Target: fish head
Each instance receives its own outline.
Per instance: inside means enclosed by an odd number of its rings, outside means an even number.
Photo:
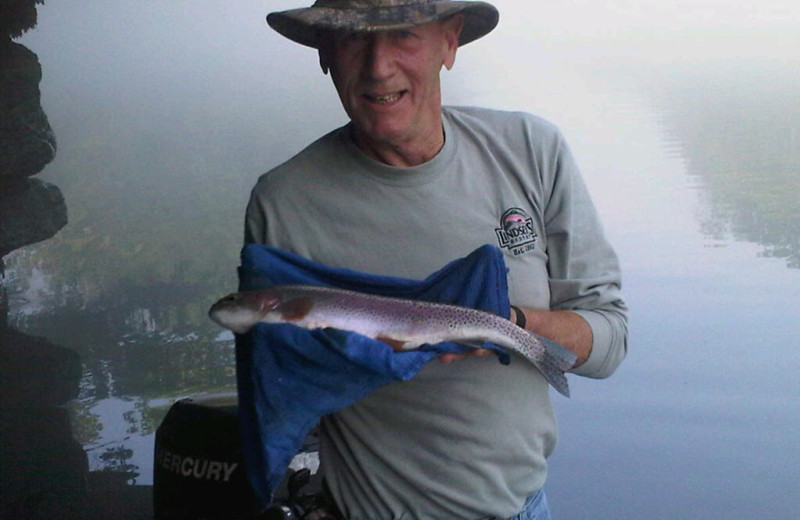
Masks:
[[[280,316],[277,311],[282,301],[281,293],[268,290],[246,291],[230,294],[217,301],[209,310],[209,317],[222,326],[240,334],[246,332],[257,323],[262,322],[274,323],[279,321]]]

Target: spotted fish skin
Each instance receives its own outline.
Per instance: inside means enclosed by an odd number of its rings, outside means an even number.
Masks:
[[[209,315],[215,322],[237,333],[244,333],[257,323],[290,323],[310,330],[329,327],[355,332],[386,343],[396,350],[411,350],[423,345],[448,341],[472,347],[478,347],[487,341],[516,352],[535,365],[552,386],[563,395],[569,396],[569,387],[564,373],[574,365],[576,358],[574,353],[553,342],[539,338],[502,317],[485,311],[448,304],[379,296],[335,288],[304,285],[287,285],[252,291],[234,293],[221,299],[210,308]]]

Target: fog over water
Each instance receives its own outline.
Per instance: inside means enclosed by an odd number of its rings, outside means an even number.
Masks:
[[[491,35],[460,49],[454,70],[443,73],[444,103],[534,112],[558,124],[572,147],[623,264],[624,292],[632,311],[629,356],[614,376],[602,382],[571,377],[572,399],[553,395],[561,433],[546,489],[555,519],[794,519],[800,509],[799,484],[800,387],[793,368],[800,364],[800,93],[800,3],[788,0],[736,3],[714,0],[655,2],[566,0],[562,2],[497,0],[501,23]],[[152,484],[153,434],[171,403],[184,396],[235,389],[232,337],[211,324],[204,313],[215,299],[235,287],[244,206],[258,176],[346,120],[328,76],[322,75],[315,52],[282,38],[264,23],[267,12],[301,6],[296,0],[206,2],[106,1],[85,3],[72,0],[40,4],[38,26],[15,40],[37,54],[42,68],[41,101],[58,142],[57,156],[36,178],[56,186],[64,196],[69,222],[53,238],[17,249],[4,256],[9,331],[44,339],[80,359],[76,395],[69,399],[69,433],[87,456],[90,471],[112,470],[139,487]],[[46,387],[33,370],[28,379]]]

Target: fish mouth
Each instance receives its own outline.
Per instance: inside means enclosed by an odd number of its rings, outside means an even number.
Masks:
[[[237,304],[240,299],[239,295],[235,293],[232,293],[220,299],[211,306],[211,310],[212,312],[219,309],[223,309],[233,307]]]

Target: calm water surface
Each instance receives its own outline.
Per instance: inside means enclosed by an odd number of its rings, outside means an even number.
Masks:
[[[612,378],[601,382],[572,377],[573,399],[554,396],[562,432],[547,487],[555,519],[797,518],[800,478],[800,388],[794,367],[800,366],[800,64],[800,15],[796,7],[776,1],[734,10],[714,1],[632,9],[624,2],[602,7],[575,1],[534,13],[528,2],[498,1],[502,25],[489,37],[462,50],[455,69],[444,76],[445,102],[531,111],[560,125],[578,158],[624,267],[624,289],[632,311],[629,357]],[[51,435],[87,454],[90,471],[111,470],[138,487],[152,484],[153,434],[171,403],[183,396],[234,389],[233,342],[204,316],[209,304],[234,286],[244,204],[256,177],[345,119],[328,79],[320,73],[314,52],[282,40],[265,27],[265,12],[297,6],[297,2],[230,2],[217,6],[113,0],[88,6],[56,1],[39,7],[39,27],[17,40],[38,54],[43,72],[42,103],[58,140],[58,156],[37,178],[59,187],[67,204],[68,224],[49,240],[20,248],[4,256],[8,330],[26,338],[42,338],[61,363],[19,362],[24,391],[4,395],[3,408],[25,408],[25,401],[48,390],[64,398],[69,415]],[[42,465],[55,474],[65,459],[31,450],[3,451],[3,464],[25,475]],[[9,367],[25,355],[3,344]],[[22,491],[37,479],[18,477]]]

